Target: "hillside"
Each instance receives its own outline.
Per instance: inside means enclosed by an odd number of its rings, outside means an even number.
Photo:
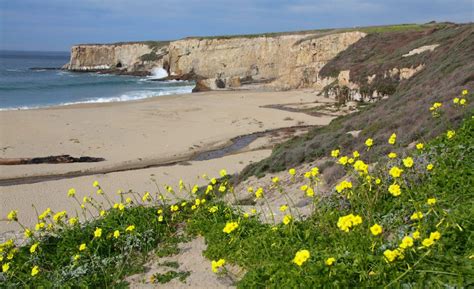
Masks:
[[[330,93],[342,103],[353,100],[350,96],[355,94],[370,95],[374,91],[385,92],[391,96],[376,102],[368,101],[366,96],[359,107],[359,112],[335,119],[329,126],[315,129],[307,134],[289,141],[275,148],[271,157],[246,168],[242,174],[242,179],[252,175],[262,176],[266,172],[275,172],[328,155],[331,150],[342,147],[352,150],[363,150],[365,140],[370,137],[378,144],[377,149],[371,150],[370,155],[385,154],[389,153],[389,147],[385,140],[392,133],[400,134],[399,142],[406,146],[418,140],[428,140],[450,127],[458,125],[464,114],[452,106],[446,106],[441,118],[433,119],[427,110],[435,102],[449,103],[463,88],[474,89],[474,25],[453,25],[420,31],[386,32],[370,34],[346,49],[322,68],[320,74],[324,77],[336,77],[343,71],[349,71],[350,83],[346,81],[342,85],[336,80],[326,88],[326,93]],[[401,79],[399,73],[389,74],[394,68],[415,67],[423,65],[421,70],[408,79]],[[435,44],[439,45],[435,49],[405,57],[411,51],[417,48]],[[468,102],[468,110],[473,108],[473,102]],[[358,138],[348,132],[357,132]],[[369,75],[373,80],[368,82]]]

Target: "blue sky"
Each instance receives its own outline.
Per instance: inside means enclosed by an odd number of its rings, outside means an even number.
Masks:
[[[0,0],[0,49],[25,50],[68,51],[71,45],[78,43],[103,43],[120,41],[163,40],[179,39],[187,36],[237,34],[361,26],[404,23],[423,23],[432,21],[472,22],[474,17],[474,0],[286,0],[122,0]]]

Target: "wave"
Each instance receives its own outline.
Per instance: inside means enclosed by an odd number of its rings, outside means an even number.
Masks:
[[[68,102],[48,105],[40,106],[41,105],[33,106],[10,107],[4,108],[0,108],[0,111],[17,110],[26,110],[43,108],[61,106],[66,106],[80,104],[103,103],[120,102],[133,101],[145,99],[153,97],[160,96],[191,93],[194,86],[182,86],[181,88],[159,91],[146,91],[148,90],[133,91],[119,96],[109,97],[102,97],[90,99],[83,100],[74,102]]]

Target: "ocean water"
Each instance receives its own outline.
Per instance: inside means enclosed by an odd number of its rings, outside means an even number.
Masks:
[[[80,73],[57,70],[35,69],[31,68],[59,68],[69,61],[69,53],[55,52],[32,52],[10,51],[0,51],[0,110],[21,109],[27,109],[81,103],[93,103],[127,101],[142,99],[156,96],[183,93],[190,93],[194,86],[192,82],[169,81],[150,81],[150,79],[162,77],[166,72],[158,69],[154,71],[156,75],[147,77],[121,76],[92,73]]]

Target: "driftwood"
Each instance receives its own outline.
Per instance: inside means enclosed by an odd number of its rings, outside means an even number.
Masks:
[[[0,158],[0,165],[13,165],[36,164],[56,164],[69,163],[96,162],[100,162],[106,160],[103,158],[89,157],[87,156],[76,158],[69,155],[59,155],[57,156],[40,157],[34,158]]]

